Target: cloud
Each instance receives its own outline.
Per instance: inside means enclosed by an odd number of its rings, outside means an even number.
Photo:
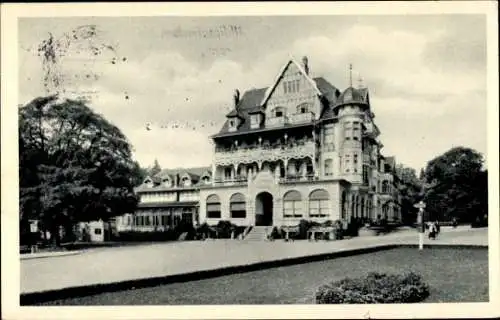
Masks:
[[[210,63],[202,66],[193,54],[171,47],[159,50],[150,42],[151,50],[143,56],[134,56],[132,52],[127,52],[128,59],[114,65],[105,59],[88,66],[100,74],[99,80],[87,83],[77,82],[72,85],[76,88],[99,91],[92,104],[97,112],[101,113],[122,129],[134,146],[137,159],[145,166],[157,158],[164,167],[207,165],[211,162],[211,148],[208,136],[219,130],[225,120],[225,115],[231,108],[234,89],[244,90],[270,86],[283,65],[291,55],[300,60],[302,56],[308,55],[313,76],[322,76],[343,91],[349,84],[348,65],[353,64],[354,86],[360,73],[370,92],[372,105],[377,116],[376,120],[382,131],[385,150],[404,162],[417,168],[425,164],[425,160],[445,151],[453,143],[468,143],[485,152],[485,136],[485,122],[485,62],[481,58],[480,37],[462,28],[442,28],[425,32],[407,29],[386,31],[370,24],[357,24],[334,33],[330,27],[313,33],[307,32],[289,42],[278,39],[267,50],[261,47],[254,50],[260,54],[246,60],[237,55],[220,55]],[[233,52],[252,51],[244,42],[233,42]],[[68,73],[81,73],[84,69],[80,63],[65,66]],[[24,85],[21,89],[25,96],[33,96],[37,86]],[[29,60],[22,70],[36,70],[36,62]],[[151,123],[152,130],[146,131],[146,123]],[[198,47],[196,52],[202,52],[208,48]],[[266,36],[252,35],[250,28],[247,37]],[[455,51],[448,52],[451,44]],[[36,71],[29,71],[36,78]]]

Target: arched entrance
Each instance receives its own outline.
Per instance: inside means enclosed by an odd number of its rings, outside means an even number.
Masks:
[[[256,216],[255,218],[256,226],[271,226],[273,222],[273,197],[270,193],[266,192],[261,192],[256,196],[255,211]]]

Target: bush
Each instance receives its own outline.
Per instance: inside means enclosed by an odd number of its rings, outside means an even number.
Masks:
[[[345,235],[349,236],[354,237],[359,235],[359,230],[363,225],[362,220],[358,218],[354,218],[348,223],[347,227],[347,231],[346,229]]]
[[[218,237],[220,238],[227,239],[231,238],[232,231],[236,232],[237,226],[233,224],[229,221],[223,220],[220,221],[219,221],[216,227],[218,233]]]
[[[335,240],[340,240],[344,238],[343,226],[341,221],[340,220],[336,220],[333,224],[334,228],[334,234]]]
[[[215,230],[205,222],[204,223],[196,227],[195,232],[195,239],[199,240],[204,239],[209,237],[211,238],[215,238],[216,234]]]
[[[321,304],[360,304],[383,303],[411,303],[420,302],[426,299],[429,295],[429,286],[423,282],[421,276],[411,272],[403,275],[391,275],[376,273],[369,273],[366,278],[358,278],[354,279],[348,278],[321,286],[316,293],[316,303]]]

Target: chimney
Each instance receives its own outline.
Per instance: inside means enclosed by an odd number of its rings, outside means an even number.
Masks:
[[[238,104],[240,100],[240,93],[238,89],[236,89],[234,93],[234,104],[235,110],[238,106]]]
[[[309,75],[309,69],[308,60],[307,56],[304,56],[302,59],[303,67],[305,71],[306,74]]]

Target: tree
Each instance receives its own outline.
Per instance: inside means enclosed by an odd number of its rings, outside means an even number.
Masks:
[[[428,204],[426,209],[429,219],[449,220],[456,218],[461,221],[470,223],[483,218],[487,213],[487,171],[483,169],[483,156],[473,149],[462,147],[455,147],[441,155],[428,162],[425,171],[425,190],[424,201]]]
[[[82,101],[66,99],[61,100],[54,96],[37,98],[19,109],[20,203],[20,220],[35,219],[41,220],[42,228],[50,231],[56,244],[59,245],[59,227],[71,228],[77,221],[105,220],[135,210],[137,199],[132,188],[139,178],[140,172],[138,164],[131,158],[131,146],[121,131],[103,117],[95,113]]]
[[[401,184],[400,183],[401,206],[401,210],[403,223],[407,224],[411,224],[416,221],[417,209],[413,206],[419,200],[421,187],[421,181],[417,178],[415,169],[399,164],[396,169],[396,174],[400,180]]]
[[[152,166],[149,170],[149,175],[152,176],[156,175],[157,174],[162,171],[160,164],[159,164],[157,159],[154,160],[153,168]]]

